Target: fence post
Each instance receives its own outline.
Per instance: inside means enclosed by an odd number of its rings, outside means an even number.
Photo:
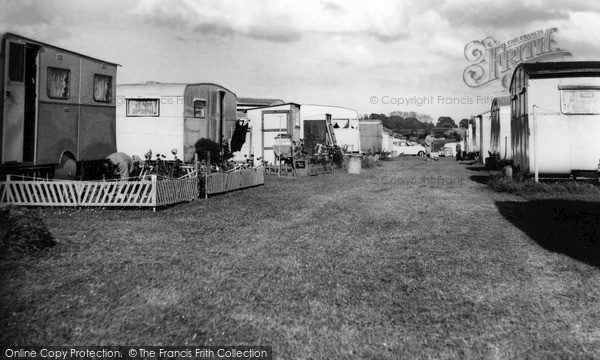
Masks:
[[[208,194],[210,169],[211,164],[210,161],[210,151],[207,151],[207,161],[206,166],[205,185],[205,199],[209,198],[208,197]]]
[[[157,176],[156,174],[152,174],[151,176],[152,188],[151,192],[151,196],[153,207],[153,212],[157,211],[156,210],[157,202]]]
[[[196,176],[197,178],[198,176],[198,154],[196,151],[194,154],[194,169]]]
[[[12,203],[12,198],[11,183],[10,185],[11,180],[11,176],[9,173],[6,177],[6,190],[5,188],[6,194],[6,200],[8,204]]]

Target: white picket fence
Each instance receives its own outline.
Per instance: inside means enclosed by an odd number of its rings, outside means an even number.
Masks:
[[[13,180],[9,175],[6,181],[0,183],[0,203],[28,206],[88,206],[111,207],[157,207],[192,200],[198,196],[198,178],[158,180],[155,174],[147,179],[139,181],[79,181],[57,180]]]

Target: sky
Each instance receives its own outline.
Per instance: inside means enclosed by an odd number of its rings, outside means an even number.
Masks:
[[[474,64],[464,54],[472,55],[470,43],[490,38],[501,44],[539,30],[558,29],[552,35],[553,47],[570,52],[572,56],[562,56],[554,61],[600,61],[600,1],[573,1],[401,0],[396,1],[316,0],[291,1],[281,0],[112,0],[98,1],[76,0],[0,0],[0,32],[8,31],[121,65],[117,77],[118,84],[152,81],[185,83],[214,82],[236,93],[238,97],[275,98],[294,103],[336,105],[356,109],[361,115],[370,113],[387,114],[394,111],[413,111],[433,117],[449,116],[458,121],[489,110],[493,97],[507,95],[499,79],[478,87],[468,87],[463,76],[466,68]]]

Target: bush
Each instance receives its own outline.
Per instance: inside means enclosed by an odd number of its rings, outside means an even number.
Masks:
[[[223,153],[221,156],[220,151],[220,147],[218,143],[206,138],[200,138],[195,144],[196,153],[198,153],[198,157],[201,162],[207,158],[207,154],[210,150],[210,160],[211,164],[216,165],[222,165],[228,160],[234,156],[230,152],[228,144],[224,143],[222,147]]]
[[[9,254],[18,253],[27,253],[56,245],[56,242],[43,221],[32,211],[27,209],[5,206],[0,209],[0,256],[4,257]]]
[[[365,168],[371,168],[377,166],[375,165],[380,165],[379,160],[380,155],[363,155],[362,160],[362,167]]]
[[[342,167],[344,160],[343,154],[340,147],[336,145],[332,146],[324,146],[320,153],[310,158],[309,160],[311,164],[315,165],[319,164],[325,167],[329,165],[334,165],[339,168]]]

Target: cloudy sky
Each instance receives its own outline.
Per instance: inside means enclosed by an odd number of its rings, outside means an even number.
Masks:
[[[289,102],[339,105],[353,108],[362,113],[389,113],[393,111],[416,111],[433,117],[450,116],[456,120],[487,111],[492,97],[504,95],[500,81],[472,89],[463,81],[463,72],[471,64],[465,57],[465,45],[491,37],[501,43],[538,30],[557,28],[554,46],[570,51],[574,55],[563,60],[600,60],[600,4],[596,1],[484,1],[480,0],[452,1],[417,0],[394,1],[318,0],[289,1],[279,0],[119,0],[97,1],[75,0],[0,0],[0,31],[9,31],[122,65],[118,73],[117,83],[133,83],[150,81],[171,82],[215,82],[233,91],[240,97],[260,97],[279,98]]]

